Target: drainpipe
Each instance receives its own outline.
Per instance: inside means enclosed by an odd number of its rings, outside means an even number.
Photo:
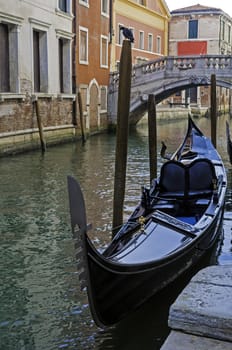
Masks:
[[[72,115],[72,122],[75,129],[77,132],[77,124],[78,126],[77,117],[77,103],[78,105],[77,96],[77,90],[76,71],[76,46],[77,38],[76,40],[77,24],[77,18],[76,20],[77,14],[77,6],[76,1],[73,1],[72,12],[73,16],[73,21],[72,25],[74,36],[72,46],[72,93],[76,95],[76,97],[74,101],[73,100]]]
[[[76,27],[77,21],[76,23],[77,10],[77,6],[75,1],[73,1],[72,12],[73,16],[72,29],[74,36],[72,46],[72,93],[76,94],[76,33],[77,29]]]
[[[110,33],[109,37],[109,41],[110,45],[112,43],[113,29],[113,0],[110,0],[109,3],[109,35]]]

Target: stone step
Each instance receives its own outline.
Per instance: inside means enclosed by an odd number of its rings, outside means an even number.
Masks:
[[[161,350],[231,350],[232,346],[231,342],[227,342],[220,340],[210,338],[202,337],[190,334],[188,334],[176,331],[172,331],[162,347]]]
[[[161,350],[178,349],[179,350],[186,349],[190,350],[195,349],[202,349],[206,350],[211,349],[232,349],[232,265],[226,265],[222,266],[210,266],[202,270],[195,275],[173,304],[170,309],[168,324],[172,331],[163,346]],[[200,344],[204,344],[202,348]],[[210,344],[214,344],[214,347]]]
[[[169,320],[169,326],[173,329],[177,329],[189,333],[230,341],[232,341],[232,265],[226,266],[211,266],[204,269],[194,276],[190,282],[177,299],[170,309]]]

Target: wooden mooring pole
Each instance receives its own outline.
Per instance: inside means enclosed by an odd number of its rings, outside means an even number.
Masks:
[[[149,95],[148,102],[148,127],[149,147],[149,153],[150,173],[150,183],[157,175],[157,137],[156,116],[156,109],[155,96],[153,95]]]
[[[118,103],[117,116],[116,139],[115,168],[114,190],[113,209],[113,236],[116,232],[116,228],[123,223],[123,208],[125,192],[126,177],[127,155],[128,142],[129,124],[130,95],[131,87],[131,73],[132,69],[131,48],[131,42],[127,40],[124,40],[123,43],[120,60],[119,80]]]
[[[215,148],[216,148],[217,144],[217,109],[216,90],[216,76],[217,75],[213,74],[211,76],[211,111],[210,115],[211,119],[211,140]]]
[[[38,100],[36,100],[32,103],[34,103],[35,109],[37,120],[38,127],[39,131],[40,141],[41,147],[41,151],[44,153],[46,150],[46,143],[44,135],[43,126],[40,113],[39,104]]]
[[[77,95],[78,97],[79,113],[80,117],[80,121],[81,133],[82,139],[82,143],[85,143],[86,140],[85,135],[84,129],[83,116],[83,108],[81,94],[79,90]]]

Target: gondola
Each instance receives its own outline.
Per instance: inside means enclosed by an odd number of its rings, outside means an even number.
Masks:
[[[142,188],[141,200],[127,221],[117,232],[108,246],[101,252],[95,248],[87,233],[89,228],[87,224],[84,198],[79,184],[72,176],[68,176],[68,187],[71,218],[71,223],[76,250],[80,280],[83,288],[87,287],[88,300],[93,318],[96,324],[101,327],[110,326],[121,320],[140,306],[149,298],[155,295],[198,262],[213,245],[218,238],[223,215],[225,197],[227,181],[225,169],[221,158],[209,139],[203,134],[190,117],[187,130],[182,144],[161,167],[159,176],[147,187]]]
[[[227,151],[229,158],[231,165],[232,163],[232,143],[230,133],[230,129],[228,121],[226,121],[226,128],[227,144]]]

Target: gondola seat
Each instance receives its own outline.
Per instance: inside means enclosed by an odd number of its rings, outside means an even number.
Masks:
[[[214,184],[216,184],[217,180],[215,169],[211,161],[207,159],[201,159],[199,158],[191,163],[188,167],[188,181],[189,181],[187,193],[187,197],[197,197],[197,198],[210,196],[212,193],[214,189]]]
[[[161,169],[159,182],[160,194],[158,194],[162,197],[171,198],[183,198],[185,195],[185,185],[186,169],[185,165],[181,163],[174,160],[171,160],[165,163],[164,163]]]
[[[195,198],[209,197],[212,193],[214,189],[214,185],[217,181],[215,169],[211,161],[207,159],[200,158],[195,160],[191,163],[185,165],[181,163],[174,160],[171,160],[163,164],[160,174],[159,185],[160,190],[159,195],[162,198],[190,199]]]

